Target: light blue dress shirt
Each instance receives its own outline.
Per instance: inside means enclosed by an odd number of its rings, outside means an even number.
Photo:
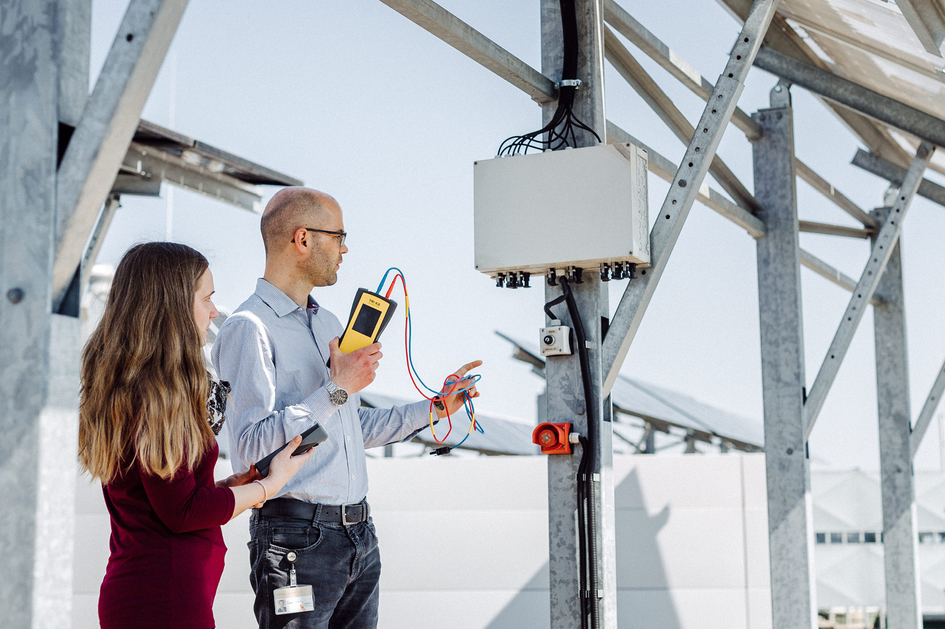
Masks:
[[[334,406],[324,385],[328,379],[329,341],[343,333],[342,325],[334,315],[317,305],[310,295],[308,312],[267,280],[259,279],[254,294],[225,321],[213,345],[212,360],[220,378],[229,382],[232,388],[226,420],[234,471],[243,471],[317,422],[327,431],[329,438],[315,449],[313,456],[277,495],[307,502],[334,505],[358,502],[366,496],[368,489],[365,448],[381,446],[410,439],[429,423],[429,405],[423,402],[386,409],[361,408],[359,394],[349,392],[348,402],[340,408]]]

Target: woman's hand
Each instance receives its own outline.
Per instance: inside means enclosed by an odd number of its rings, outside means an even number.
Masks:
[[[312,457],[314,448],[305,453],[298,456],[291,456],[301,443],[302,438],[300,434],[292,439],[282,451],[271,461],[269,475],[263,479],[259,479],[259,475],[254,466],[246,473],[231,476],[223,482],[239,477],[243,482],[228,486],[233,493],[235,498],[233,517],[251,507],[259,508],[267,500],[274,497],[300,468],[306,462]],[[249,476],[250,472],[255,473],[254,477]]]
[[[254,464],[251,464],[250,468],[245,472],[234,474],[222,480],[215,483],[215,487],[234,487],[248,484],[253,482],[254,480],[262,478]]]
[[[301,467],[313,454],[314,448],[303,454],[292,457],[292,453],[301,445],[302,436],[298,435],[271,461],[269,474],[264,481],[270,497],[275,495]]]

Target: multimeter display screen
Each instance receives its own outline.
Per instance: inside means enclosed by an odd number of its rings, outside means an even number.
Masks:
[[[362,304],[352,328],[356,332],[368,337],[372,336],[382,313],[378,310],[366,304]]]

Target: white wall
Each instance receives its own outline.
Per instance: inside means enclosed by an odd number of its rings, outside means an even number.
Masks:
[[[383,564],[381,611],[381,628],[526,629],[549,627],[546,459],[541,457],[424,458],[369,459],[373,515],[380,538]],[[770,627],[764,463],[763,455],[728,455],[690,456],[622,456],[615,459],[619,626],[623,628],[763,629]],[[83,480],[78,488],[75,590],[75,629],[97,628],[96,599],[107,560],[109,526],[100,488]],[[214,607],[217,626],[235,629],[255,627],[248,575],[247,518],[244,514],[223,528],[228,551],[225,570]],[[229,464],[220,460],[218,477],[229,473]]]
[[[865,543],[865,533],[871,533],[878,542],[882,527],[881,485],[878,473],[858,470],[819,471],[812,474],[814,532],[823,536],[824,542],[815,546],[818,603],[821,608],[863,607],[885,607],[884,550],[881,543]],[[945,472],[918,471],[915,475],[919,567],[920,571],[922,610],[928,614],[945,613]],[[840,536],[837,544],[833,536]]]

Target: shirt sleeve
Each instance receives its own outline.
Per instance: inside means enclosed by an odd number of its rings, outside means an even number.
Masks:
[[[283,408],[275,408],[276,394],[276,372],[271,343],[264,325],[240,313],[230,317],[221,329],[213,346],[213,362],[220,378],[231,384],[231,401],[227,409],[227,424],[231,450],[235,453],[234,471],[245,471],[253,463],[263,458],[317,422],[324,423],[338,410],[331,402],[326,387],[319,387],[300,403]]]
[[[198,486],[193,471],[179,471],[172,480],[167,480],[148,474],[136,463],[143,487],[151,505],[160,520],[175,534],[185,533],[223,525],[231,519],[235,505],[235,496],[229,488],[218,488],[214,486]]]
[[[386,409],[359,407],[358,412],[363,434],[364,444],[367,449],[410,440],[429,425],[429,402],[422,401],[415,403]],[[438,421],[434,414],[434,422]]]

